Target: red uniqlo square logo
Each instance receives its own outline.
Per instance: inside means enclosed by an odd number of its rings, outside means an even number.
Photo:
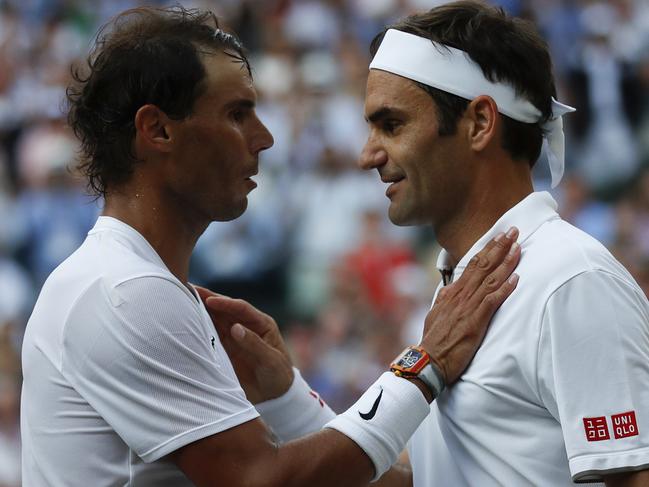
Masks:
[[[618,439],[635,436],[639,435],[635,413],[634,411],[627,412],[611,416],[614,434],[615,438]]]
[[[583,418],[584,425],[587,441],[599,441],[611,439],[610,438],[609,432],[605,416],[599,417]]]

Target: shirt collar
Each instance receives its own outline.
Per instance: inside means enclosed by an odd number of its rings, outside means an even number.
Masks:
[[[442,249],[437,260],[437,267],[441,274],[455,272],[455,278],[459,277],[457,273],[463,271],[472,257],[485,247],[487,243],[499,233],[507,231],[510,227],[515,226],[519,229],[518,243],[522,243],[530,236],[544,223],[553,219],[560,218],[557,212],[558,205],[551,195],[545,192],[533,192],[501,216],[497,221],[470,249],[455,266],[450,256],[446,250]]]
[[[99,216],[93,228],[87,233],[89,235],[106,230],[118,232],[127,237],[128,241],[132,243],[137,254],[148,261],[155,264],[168,271],[167,267],[161,258],[145,237],[135,229],[129,225],[113,217],[105,216]]]

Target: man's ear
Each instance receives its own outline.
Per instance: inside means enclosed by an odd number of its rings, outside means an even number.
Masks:
[[[136,140],[145,147],[151,150],[162,152],[170,152],[172,139],[169,133],[170,119],[163,111],[156,106],[151,104],[147,104],[139,108],[135,116]]]
[[[468,136],[471,149],[477,152],[483,151],[494,140],[499,129],[500,121],[499,113],[495,101],[490,97],[486,95],[480,95],[470,102],[465,114],[469,122],[469,129]]]

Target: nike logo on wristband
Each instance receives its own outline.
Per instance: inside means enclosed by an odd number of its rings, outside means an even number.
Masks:
[[[370,420],[374,417],[376,413],[383,394],[383,390],[381,387],[381,390],[372,407],[369,412],[365,413],[361,413],[359,410],[359,413],[360,417],[365,420]]]

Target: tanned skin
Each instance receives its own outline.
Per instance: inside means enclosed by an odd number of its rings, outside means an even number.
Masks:
[[[132,148],[139,161],[128,181],[107,190],[104,215],[114,217],[133,227],[146,238],[173,274],[187,286],[190,255],[198,239],[210,222],[233,220],[246,210],[248,193],[256,186],[250,178],[258,173],[258,154],[273,145],[272,137],[255,113],[256,94],[250,77],[242,64],[224,53],[213,53],[202,56],[206,70],[205,89],[196,101],[191,116],[180,120],[171,119],[156,105],[145,105],[138,110],[134,120],[136,133]],[[276,444],[263,421],[256,419],[182,447],[168,457],[198,486],[226,485],[251,487],[332,486],[340,487],[366,485],[374,475],[374,467],[367,455],[351,440],[337,431],[327,430],[280,446]],[[521,255],[517,247],[509,254],[515,239],[514,235],[491,242],[462,278],[444,291],[426,319],[426,330],[422,346],[431,353],[449,383],[454,382],[468,364],[482,340],[491,316],[513,290],[517,282],[509,279]],[[397,467],[384,476],[383,485],[406,486],[411,484],[409,470]],[[262,337],[250,330],[233,327],[230,336],[239,336],[241,344]],[[278,333],[275,323],[261,320],[274,333]],[[252,320],[247,324],[253,329],[262,325]]]

